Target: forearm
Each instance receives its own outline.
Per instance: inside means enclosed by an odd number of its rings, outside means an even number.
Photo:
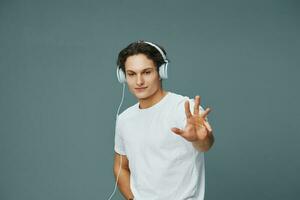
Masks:
[[[208,135],[206,139],[199,141],[201,140],[193,142],[192,141],[193,146],[199,151],[205,152],[209,150],[212,146],[214,142],[214,137],[212,133]]]
[[[133,198],[133,194],[130,188],[130,171],[126,169],[121,168],[120,174],[118,180],[118,185],[119,189],[126,200],[132,198]],[[115,176],[115,178],[117,178],[118,172],[118,170],[115,170],[114,174]]]

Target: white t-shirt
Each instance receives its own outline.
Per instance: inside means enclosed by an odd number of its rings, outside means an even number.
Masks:
[[[184,106],[184,101],[189,100],[191,113],[194,111],[194,99],[189,99],[189,97],[180,95],[169,91],[159,102],[148,108],[144,109],[139,109],[139,102],[128,108],[119,115],[116,125],[115,142],[114,150],[121,155],[126,155],[129,161],[130,175],[130,187],[134,196],[135,200],[203,200],[205,189],[205,167],[204,152],[200,152],[193,147],[192,143],[171,131],[172,126],[183,129],[186,123],[186,116]],[[199,105],[200,113],[205,110]]]

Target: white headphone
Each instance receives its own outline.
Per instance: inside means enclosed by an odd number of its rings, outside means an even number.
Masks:
[[[166,56],[160,48],[156,45],[150,42],[144,41],[142,42],[145,43],[146,43],[154,47],[159,51],[162,56],[164,60],[164,63],[160,66],[159,67],[159,75],[161,79],[167,79],[168,77],[167,71],[167,67],[169,62],[166,57]],[[126,82],[126,78],[125,75],[120,66],[117,66],[117,76],[118,80],[120,83],[124,83]]]

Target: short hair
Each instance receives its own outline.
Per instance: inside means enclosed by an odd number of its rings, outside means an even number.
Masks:
[[[127,46],[127,47],[120,51],[118,57],[117,62],[117,66],[121,68],[125,75],[126,75],[125,70],[125,63],[128,57],[133,55],[142,54],[146,55],[148,59],[151,59],[154,63],[156,67],[157,72],[159,72],[159,66],[160,66],[164,63],[165,63],[164,59],[161,54],[156,48],[149,44],[144,42],[144,40],[139,40],[137,41],[132,43]],[[153,43],[161,49],[165,55],[166,56],[167,55],[166,52],[163,47],[154,43]]]

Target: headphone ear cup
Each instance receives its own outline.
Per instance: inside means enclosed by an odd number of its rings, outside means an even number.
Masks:
[[[126,78],[124,73],[120,67],[117,67],[117,77],[119,82],[121,83],[125,83],[126,82]]]
[[[168,62],[167,62],[163,64],[159,67],[159,74],[161,79],[167,79],[168,77],[167,70]]]

